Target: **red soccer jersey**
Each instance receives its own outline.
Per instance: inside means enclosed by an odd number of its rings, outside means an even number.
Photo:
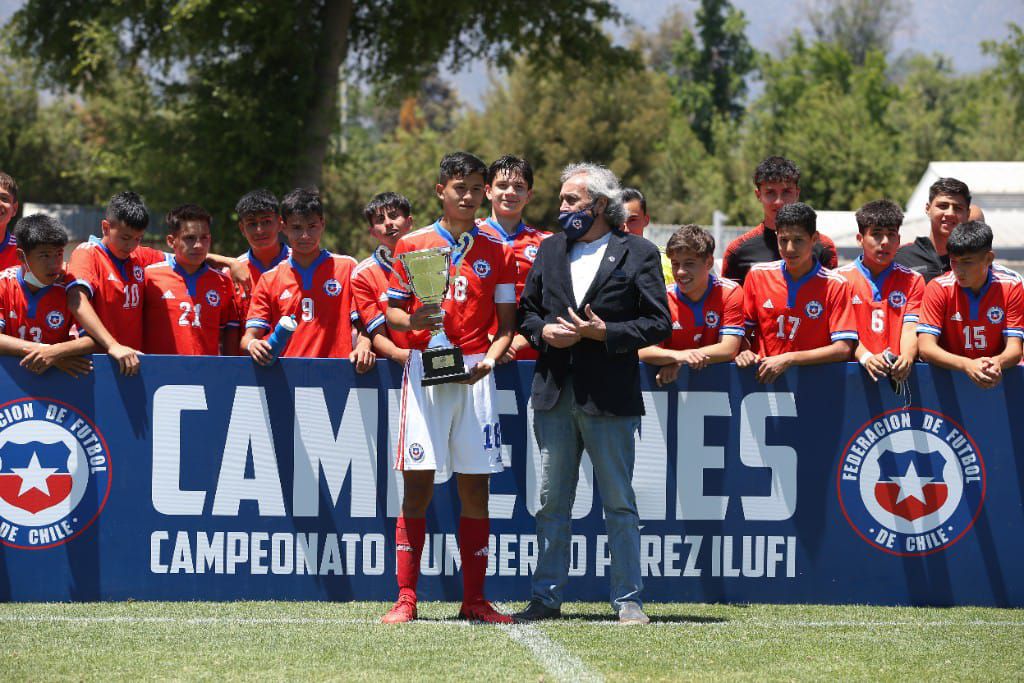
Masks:
[[[266,263],[259,261],[254,255],[251,249],[236,259],[248,266],[253,290],[263,274],[291,256],[290,246],[281,243],[278,255]],[[250,298],[240,286],[235,286],[234,290],[237,307],[243,317],[247,311]],[[225,268],[225,273],[229,274]]]
[[[13,230],[13,221],[8,227],[6,233],[0,240],[0,271],[21,265],[17,253],[17,245]]]
[[[669,311],[672,319],[672,335],[660,347],[675,350],[694,349],[718,343],[723,335],[744,337],[743,289],[736,282],[710,274],[706,293],[695,303],[679,290],[677,285],[670,286],[667,291]]]
[[[429,340],[429,331],[421,330],[401,332],[388,328],[386,322],[386,311],[388,307],[388,282],[393,268],[387,253],[381,253],[379,248],[372,256],[359,263],[352,275],[352,287],[355,306],[362,323],[368,334],[378,329],[385,334],[400,348],[420,348],[415,344],[426,344]]]
[[[54,344],[71,340],[70,330],[73,321],[68,308],[66,289],[76,283],[70,276],[64,275],[56,282],[33,293],[24,281],[22,267],[18,266],[0,272],[0,332],[28,341],[46,344]]]
[[[357,315],[352,295],[351,274],[357,264],[353,258],[323,251],[307,269],[295,263],[294,255],[262,275],[253,292],[246,323],[246,328],[257,328],[271,331],[282,316],[294,315],[298,325],[283,353],[285,357],[333,358],[348,358],[353,348],[352,321]]]
[[[959,286],[952,272],[936,278],[926,284],[917,333],[938,336],[940,347],[952,353],[970,358],[997,356],[1005,349],[1005,337],[1024,338],[1024,292],[1019,275],[1006,269],[993,267],[985,284],[977,296]]]
[[[744,310],[746,326],[755,328],[759,353],[764,356],[773,356],[792,351],[810,350],[823,347],[840,340],[857,341],[856,321],[850,307],[849,283],[835,272],[815,263],[811,270],[798,280],[792,280],[783,261],[752,265],[744,285]]]
[[[543,240],[551,236],[551,232],[536,229],[521,222],[514,234],[507,234],[500,224],[491,217],[480,223],[479,227],[484,230],[488,229],[512,249],[515,259],[517,275],[515,292],[517,303],[525,287],[526,279],[536,257],[539,246]],[[516,360],[536,360],[539,356],[538,352],[531,346],[526,346],[517,353]],[[491,331],[492,336],[497,332],[497,319]]]
[[[73,250],[68,269],[75,278],[74,286],[82,286],[88,291],[93,307],[108,330],[119,343],[140,350],[143,342],[142,289],[145,266],[163,261],[166,257],[165,253],[140,245],[126,260],[117,259],[97,237],[93,236]]]
[[[220,333],[224,328],[240,326],[240,319],[230,278],[204,264],[191,276],[173,261],[170,255],[166,261],[149,266],[145,269],[143,294],[144,328],[143,349],[146,353],[176,355],[219,355]]]
[[[874,355],[888,349],[899,355],[902,330],[904,323],[917,323],[924,290],[924,281],[922,275],[894,262],[875,278],[863,264],[861,256],[853,262],[837,270],[850,283],[851,307],[855,317],[860,343]]]
[[[412,312],[422,305],[406,287],[407,275],[399,257],[403,253],[437,247],[451,247],[453,251],[448,294],[442,303],[444,312],[444,330],[450,342],[468,355],[486,352],[490,345],[489,333],[496,319],[496,303],[516,303],[515,289],[516,273],[513,251],[493,234],[475,227],[468,233],[473,239],[467,252],[463,253],[449,231],[442,227],[439,220],[432,225],[409,234],[399,239],[395,250],[394,269],[389,281],[388,297],[408,304],[406,310]],[[427,339],[417,340],[412,348],[422,350],[427,347]]]

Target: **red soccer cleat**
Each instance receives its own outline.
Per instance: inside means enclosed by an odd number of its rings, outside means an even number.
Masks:
[[[460,610],[459,618],[468,620],[473,622],[493,624],[516,624],[515,619],[510,616],[500,613],[494,608],[490,602],[482,599],[469,604],[463,604]]]
[[[417,618],[417,609],[416,602],[410,598],[402,596],[386,614],[381,619],[381,624],[395,624],[411,622]]]

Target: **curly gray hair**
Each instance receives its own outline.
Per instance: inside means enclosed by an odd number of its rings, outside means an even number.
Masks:
[[[604,212],[605,219],[612,228],[619,229],[625,223],[626,213],[622,199],[622,190],[619,180],[612,171],[602,165],[584,162],[567,165],[563,170],[561,177],[562,184],[577,175],[586,175],[585,183],[592,202],[596,202],[599,198],[605,198],[608,202]]]

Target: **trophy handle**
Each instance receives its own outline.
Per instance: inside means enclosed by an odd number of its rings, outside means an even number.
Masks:
[[[462,259],[470,250],[474,242],[474,238],[471,232],[464,232],[457,240],[456,248],[453,250],[452,259],[453,264],[457,266],[460,265]]]

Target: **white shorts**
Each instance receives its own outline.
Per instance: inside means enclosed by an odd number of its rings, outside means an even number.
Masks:
[[[420,385],[423,372],[421,351],[413,350],[405,367],[403,377],[397,454],[395,470],[434,470],[439,477],[446,477],[452,473],[475,474],[502,472],[499,419],[495,407],[496,390],[493,372],[473,385],[450,383],[427,386]],[[483,358],[484,353],[464,356],[465,366],[470,367]]]

